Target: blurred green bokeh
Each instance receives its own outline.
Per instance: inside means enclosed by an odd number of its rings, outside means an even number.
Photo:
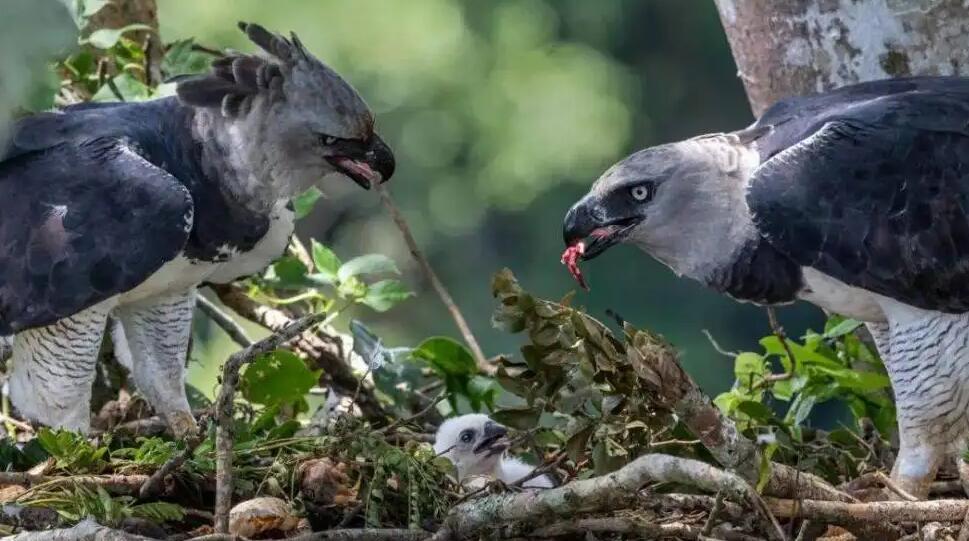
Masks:
[[[279,0],[159,0],[163,39],[195,36],[200,43],[251,50],[234,24],[239,20],[256,21],[278,31],[295,31],[308,47],[357,86],[378,114],[378,130],[397,152],[399,168],[391,186],[417,236],[473,326],[488,355],[517,351],[517,339],[490,329],[490,275],[506,265],[535,293],[555,298],[575,287],[557,260],[562,248],[561,219],[565,211],[606,167],[638,148],[708,132],[738,129],[752,120],[713,2],[671,2],[631,0],[517,0],[481,2],[470,0]],[[579,293],[576,301],[602,317],[609,307],[636,324],[663,332],[685,351],[686,365],[709,392],[725,390],[732,381],[730,359],[717,355],[700,330],[707,329],[728,349],[750,347],[769,330],[762,310],[736,303],[671,274],[668,270],[632,248],[619,248],[586,266],[594,293]],[[329,196],[301,226],[301,235],[327,241],[343,256],[374,252],[388,253],[409,271],[407,279],[421,294],[385,315],[355,314],[379,330],[390,345],[412,345],[427,335],[457,335],[444,309],[416,271],[396,231],[370,194],[342,186],[325,186]],[[808,325],[820,328],[820,314],[811,308],[782,310],[782,320],[795,336]]]
[[[560,263],[562,215],[604,169],[638,148],[708,132],[735,130],[751,122],[749,109],[713,3],[628,0],[506,0],[485,2],[466,0],[158,0],[163,40],[191,37],[208,46],[252,50],[235,25],[240,20],[258,22],[279,32],[295,31],[310,49],[340,72],[362,92],[378,115],[378,130],[396,151],[399,170],[390,186],[417,237],[465,313],[488,355],[516,352],[519,340],[491,329],[490,276],[501,267],[511,267],[530,291],[556,299],[575,287]],[[580,292],[575,301],[603,319],[609,307],[634,323],[664,333],[685,352],[686,366],[711,394],[726,389],[732,381],[732,361],[716,353],[701,331],[707,328],[726,349],[750,348],[769,330],[762,310],[733,302],[690,281],[680,280],[648,256],[621,246],[586,267],[594,293]],[[328,196],[299,227],[302,238],[314,237],[330,245],[344,258],[377,251],[394,257],[419,295],[385,315],[362,311],[352,314],[380,332],[388,346],[411,346],[430,335],[457,335],[449,316],[417,271],[397,231],[373,197],[347,182],[323,186]],[[5,8],[0,41],[0,62],[12,63],[10,51],[41,52],[75,42],[74,31]],[[232,346],[220,332],[200,324],[195,352],[206,363],[193,365],[192,378],[204,391],[211,391],[218,362]],[[29,73],[4,69],[0,84],[0,111],[29,92]],[[820,312],[803,306],[781,311],[782,320],[794,336],[808,326],[821,328]],[[0,0],[0,6],[27,5],[15,0]]]

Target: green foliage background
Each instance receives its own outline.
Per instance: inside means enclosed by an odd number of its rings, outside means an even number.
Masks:
[[[749,108],[712,1],[648,2],[633,0],[525,0],[482,2],[467,0],[279,0],[159,0],[159,10],[164,40],[193,36],[202,44],[251,49],[234,25],[237,20],[254,20],[280,31],[295,30],[307,45],[357,86],[377,112],[380,131],[396,151],[400,168],[390,186],[436,267],[462,307],[489,355],[515,351],[515,341],[490,327],[489,276],[505,265],[542,295],[557,298],[574,286],[559,263],[561,217],[606,167],[637,148],[707,132],[736,129],[751,122]],[[633,248],[622,247],[588,265],[593,294],[579,293],[576,303],[601,316],[608,307],[638,325],[664,333],[685,351],[685,361],[700,383],[711,392],[725,391],[732,381],[732,361],[715,354],[700,330],[706,328],[728,349],[748,347],[767,332],[766,318],[755,308],[738,304],[674,275]],[[445,311],[415,271],[399,235],[374,198],[353,186],[325,185],[328,196],[304,222],[300,232],[319,239],[345,257],[363,253],[385,253],[398,262],[418,296],[384,315],[362,314],[390,345],[415,346],[423,336],[456,334]],[[824,323],[814,308],[782,309],[780,318],[795,335],[809,325],[819,329]]]

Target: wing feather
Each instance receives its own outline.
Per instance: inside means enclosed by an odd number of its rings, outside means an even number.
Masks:
[[[66,142],[41,150],[23,153],[0,163],[0,335],[14,333],[26,328],[46,325],[135,287],[180,252],[186,242],[192,223],[193,204],[188,190],[170,174],[146,161],[124,144],[113,138],[98,138],[78,143]]]
[[[847,284],[872,291],[921,308],[950,312],[969,312],[969,108],[966,96],[924,91],[876,98],[812,120],[815,125],[797,142],[776,153],[754,172],[746,198],[759,231],[773,246],[799,264],[816,269]]]

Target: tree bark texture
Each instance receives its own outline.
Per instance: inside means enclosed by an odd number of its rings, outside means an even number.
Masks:
[[[772,104],[782,98],[819,92],[863,81],[918,75],[969,75],[969,3],[957,0],[716,0],[716,5],[755,116],[759,116]]]

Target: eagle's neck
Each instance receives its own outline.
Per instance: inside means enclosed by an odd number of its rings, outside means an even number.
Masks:
[[[273,166],[275,162],[268,154],[268,149],[272,147],[264,141],[266,130],[263,124],[266,115],[249,115],[240,119],[228,119],[215,110],[196,110],[192,128],[194,138],[202,144],[202,160],[210,178],[215,177],[225,197],[253,212],[264,214],[270,213],[280,200],[288,199],[293,193],[285,178],[281,178]]]
[[[676,273],[707,283],[710,275],[731,262],[744,247],[758,238],[746,201],[747,182],[760,161],[755,151],[739,144],[728,136],[719,134],[678,142],[684,154],[697,157],[689,171],[684,171],[675,183],[671,182],[663,188],[677,191],[666,196],[677,200],[679,204],[666,206],[647,219],[641,235],[634,234],[632,240]]]

